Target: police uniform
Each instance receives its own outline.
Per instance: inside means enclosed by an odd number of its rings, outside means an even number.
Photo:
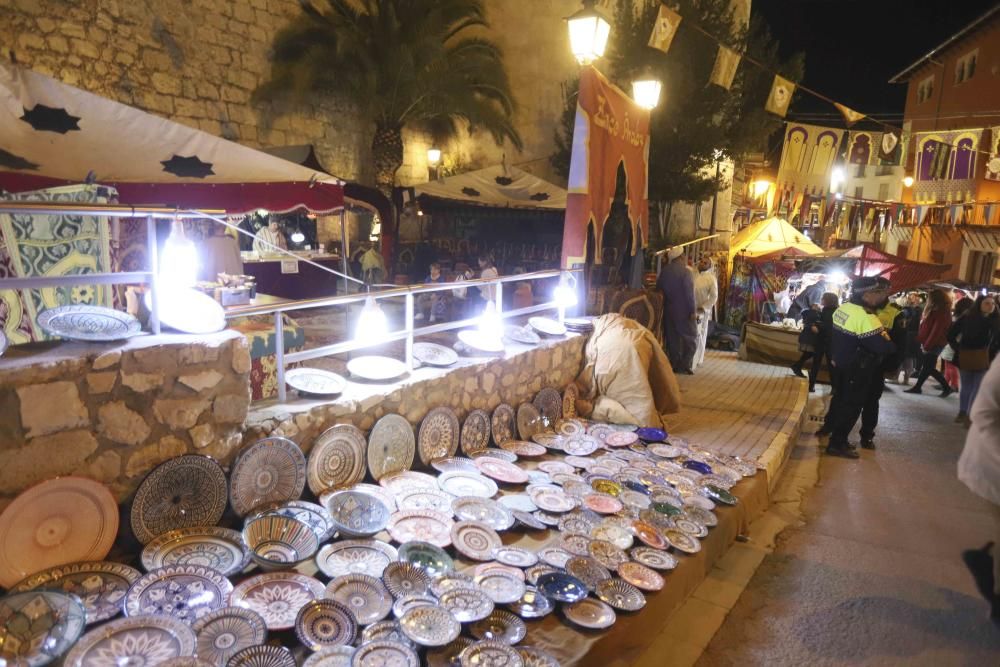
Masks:
[[[832,373],[833,396],[828,417],[832,431],[827,453],[857,458],[847,438],[863,412],[867,409],[869,417],[877,421],[878,402],[884,389],[883,362],[896,350],[878,317],[861,303],[863,292],[884,288],[878,280],[873,278],[862,278],[855,281],[852,287],[852,300],[840,306],[834,314],[830,346]],[[870,422],[871,432],[862,433],[862,437],[870,439],[874,430],[874,423]]]
[[[885,374],[893,371],[897,372],[901,363],[899,352],[902,348],[902,341],[898,339],[898,332],[905,334],[901,326],[896,325],[903,311],[895,304],[888,301],[874,313],[896,348],[895,352],[884,356],[879,375],[874,380],[876,385],[864,406],[861,415],[861,426],[859,431],[862,447],[874,450],[874,437],[879,417],[879,403],[885,387]],[[886,288],[889,282],[885,281]]]

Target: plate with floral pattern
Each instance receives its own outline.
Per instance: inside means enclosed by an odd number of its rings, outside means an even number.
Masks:
[[[351,609],[339,601],[330,599],[311,600],[299,610],[295,624],[295,633],[300,642],[311,650],[316,651],[327,647],[349,645],[353,643],[357,635],[358,625]]]
[[[429,411],[421,422],[417,440],[417,450],[421,461],[426,467],[432,460],[453,456],[458,449],[460,436],[459,423],[454,411],[449,407],[438,407]]]
[[[74,304],[45,309],[36,316],[36,323],[49,335],[79,341],[110,342],[133,337],[141,333],[141,323],[129,313],[101,306],[84,304]]]
[[[464,587],[457,587],[444,592],[439,598],[440,605],[452,614],[455,619],[462,623],[478,621],[489,616],[494,611],[494,602],[488,595],[478,588]]]
[[[374,480],[378,480],[388,474],[410,469],[413,463],[415,451],[415,439],[413,429],[409,422],[399,414],[387,414],[377,421],[369,434],[367,456],[368,467]]]
[[[351,664],[355,667],[419,667],[420,663],[419,657],[415,650],[406,644],[388,640],[382,640],[363,644],[355,653]]]
[[[350,667],[356,650],[353,646],[335,646],[322,649],[308,657],[302,664],[302,667]]]
[[[364,477],[366,469],[365,453],[367,442],[362,431],[351,424],[337,424],[326,430],[316,438],[309,456],[307,466],[307,479],[310,490],[318,496],[328,489],[347,486],[360,482]]]
[[[171,565],[190,565],[201,566],[213,569],[226,576],[231,576],[242,571],[250,563],[250,554],[244,544],[241,534],[234,530],[214,526],[179,529],[161,535],[149,543],[143,550],[141,559],[144,568],[148,571]]]
[[[208,613],[226,605],[233,586],[223,574],[211,568],[195,565],[169,565],[151,571],[134,582],[126,595],[124,609],[126,616],[156,615],[170,616],[187,623],[191,623]]]
[[[314,578],[293,572],[276,572],[254,576],[242,582],[233,589],[230,599],[230,605],[250,609],[263,618],[269,630],[287,630],[293,628],[299,610],[310,601],[323,597],[325,586]]]
[[[225,474],[220,464],[210,457],[197,455],[182,455],[159,464],[143,480],[137,490],[131,506],[130,518],[133,534],[144,545],[159,535],[177,529],[199,526],[213,526],[218,523],[226,509],[228,488]]]
[[[453,522],[450,516],[437,512],[422,510],[412,510],[408,511],[398,511],[393,514],[387,526],[387,530],[394,540],[400,543],[404,543],[418,540],[428,542],[442,548],[451,544],[451,537],[450,533]]]
[[[324,597],[337,601],[352,613],[359,625],[367,625],[382,620],[390,613],[393,599],[389,591],[379,578],[361,574],[351,574],[335,578],[326,586]]]
[[[88,625],[113,618],[122,612],[123,602],[129,588],[141,575],[139,571],[127,565],[108,561],[91,561],[53,567],[25,578],[10,589],[9,593],[18,593],[38,589],[56,590],[75,595],[82,601],[86,614],[86,621]]]
[[[196,635],[189,625],[170,616],[140,616],[118,619],[97,627],[83,636],[68,653],[64,661],[65,667],[81,667],[125,665],[156,665],[178,657],[194,656],[196,647]]]
[[[241,452],[233,465],[230,475],[230,502],[234,511],[242,518],[256,510],[267,505],[287,502],[299,499],[305,486],[307,474],[307,462],[299,446],[292,441],[281,437],[268,437],[254,443]]]
[[[516,420],[515,413],[512,407],[505,403],[501,403],[494,409],[491,419],[491,425],[493,441],[498,445],[514,437],[516,426]]]
[[[421,605],[408,609],[399,620],[402,631],[410,640],[422,646],[443,646],[455,640],[461,632],[461,625],[451,614],[447,609],[437,606]]]
[[[460,443],[462,452],[468,455],[486,448],[489,444],[491,432],[491,422],[490,415],[483,410],[476,409],[470,412],[466,417],[462,425],[460,436]]]
[[[239,607],[224,607],[200,617],[192,626],[197,638],[196,652],[198,656],[217,665],[223,665],[236,653],[251,646],[263,644],[267,636],[267,628],[264,619],[251,609]]]
[[[246,648],[237,653],[227,662],[226,667],[296,667],[296,662],[290,650],[282,646],[268,645],[259,645]]]
[[[333,578],[347,574],[364,574],[375,577],[381,577],[387,566],[398,558],[397,550],[392,546],[379,540],[367,539],[365,540],[347,540],[337,541],[323,547],[316,556],[317,567],[327,576]]]

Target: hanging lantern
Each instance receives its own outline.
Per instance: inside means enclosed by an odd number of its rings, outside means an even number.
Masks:
[[[610,34],[610,24],[604,16],[594,8],[595,0],[583,0],[583,9],[567,18],[571,49],[578,62],[582,65],[590,64],[604,55]]]
[[[632,81],[632,85],[633,99],[639,106],[649,110],[656,108],[659,103],[662,87],[661,81],[648,69],[641,75]]]

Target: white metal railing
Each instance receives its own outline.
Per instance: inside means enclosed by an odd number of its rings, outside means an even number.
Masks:
[[[401,340],[405,341],[405,363],[408,371],[413,371],[413,358],[412,351],[414,338],[476,325],[480,322],[479,317],[461,319],[417,328],[414,324],[414,302],[416,296],[441,291],[490,285],[495,286],[495,308],[500,321],[555,309],[561,322],[565,316],[565,308],[556,300],[508,311],[502,309],[504,283],[553,279],[582,272],[580,268],[567,270],[551,270],[505,276],[494,279],[477,279],[444,283],[423,284],[397,287],[389,289],[271,305],[237,307],[229,309],[226,314],[227,319],[257,315],[272,315],[274,319],[275,339],[275,362],[277,373],[278,401],[286,401],[287,391],[285,380],[286,365],[379,346]],[[360,341],[351,337],[344,341],[294,353],[285,353],[283,316],[286,312],[334,306],[348,306],[365,301],[369,296],[376,301],[401,297],[405,298],[404,327],[371,341]]]

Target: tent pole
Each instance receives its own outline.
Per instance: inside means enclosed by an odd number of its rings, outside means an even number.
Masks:
[[[156,233],[156,226],[154,216],[149,214],[146,218],[147,248],[148,260],[150,272],[151,308],[150,326],[154,335],[160,335],[160,307],[158,247]]]
[[[346,205],[341,209],[340,218],[341,244],[342,258],[342,271],[345,275],[349,275],[348,266],[348,261],[349,249],[347,244],[346,223]],[[344,294],[348,293],[348,282],[346,278],[344,280]]]

